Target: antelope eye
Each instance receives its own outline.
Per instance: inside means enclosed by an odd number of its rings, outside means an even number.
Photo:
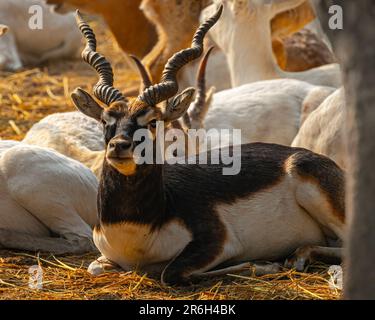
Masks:
[[[157,122],[155,118],[154,120],[153,120],[149,122],[149,126],[152,128],[156,128],[157,124]]]
[[[104,119],[101,119],[101,124],[105,126],[107,123]]]

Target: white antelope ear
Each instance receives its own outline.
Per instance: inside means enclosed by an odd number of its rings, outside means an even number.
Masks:
[[[103,109],[94,99],[91,95],[84,90],[80,88],[77,88],[71,95],[72,100],[77,109],[86,115],[99,121],[100,121],[102,115]]]
[[[170,101],[168,101],[163,119],[165,121],[171,122],[176,120],[178,119],[185,114],[189,107],[193,99],[195,93],[195,89],[193,88],[188,88],[183,91],[183,92],[176,96]]]
[[[4,35],[8,30],[9,29],[8,26],[0,24],[0,36]]]

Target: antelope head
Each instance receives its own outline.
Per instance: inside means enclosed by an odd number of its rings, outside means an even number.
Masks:
[[[191,47],[175,54],[170,58],[165,66],[160,84],[151,85],[144,76],[144,90],[133,102],[129,103],[119,90],[113,87],[113,73],[110,63],[103,56],[96,52],[96,40],[93,32],[77,11],[77,21],[80,29],[86,39],[87,44],[82,54],[83,59],[95,69],[99,75],[99,81],[94,87],[94,95],[105,107],[100,106],[89,93],[79,88],[72,93],[72,99],[77,108],[85,114],[103,123],[106,148],[105,162],[124,175],[131,175],[135,173],[137,166],[133,158],[134,150],[141,142],[133,139],[138,129],[148,129],[151,137],[155,143],[157,122],[162,121],[168,124],[182,117],[192,102],[195,92],[195,88],[188,88],[180,93],[177,80],[177,73],[185,65],[201,56],[203,52],[203,43],[204,37],[208,31],[218,20],[222,12],[221,6],[213,16],[200,26],[194,36]]]

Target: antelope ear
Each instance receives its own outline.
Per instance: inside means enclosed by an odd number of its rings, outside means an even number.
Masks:
[[[8,26],[0,24],[0,36],[4,35],[8,30],[9,29]]]
[[[189,107],[193,99],[195,93],[195,89],[193,88],[188,88],[183,91],[183,92],[176,96],[170,101],[168,101],[164,115],[163,120],[166,121],[170,122],[174,121],[178,119],[185,114]]]
[[[92,97],[91,95],[84,90],[80,88],[77,88],[71,95],[72,100],[77,109],[84,114],[99,121],[100,121],[102,115],[103,109]]]

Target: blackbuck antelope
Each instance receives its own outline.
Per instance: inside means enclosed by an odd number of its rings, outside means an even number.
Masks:
[[[99,179],[102,170],[104,150],[105,146],[103,132],[100,124],[95,120],[86,116],[78,111],[51,114],[32,126],[25,136],[22,142],[43,147],[51,148],[68,157],[75,159],[91,169]],[[205,70],[209,56],[213,48],[210,48],[202,60],[198,70],[196,87],[197,91],[196,98],[191,107],[191,116],[186,113],[180,121],[175,121],[169,126],[165,127],[166,132],[175,128],[183,130],[186,137],[188,133],[185,129],[194,128],[202,128],[202,122],[206,114],[215,88],[211,88],[206,92]],[[142,80],[140,92],[152,85],[152,80],[150,74],[140,60],[134,56],[130,56],[135,62],[141,76]],[[187,143],[184,151],[189,152],[189,146]],[[99,101],[100,103],[100,96],[98,96]]]
[[[216,23],[223,11],[221,6],[216,13],[199,27],[193,39],[191,47],[175,54],[166,64],[161,83],[148,87],[134,102],[128,103],[119,91],[113,87],[111,66],[106,59],[95,51],[95,35],[78,13],[78,25],[88,41],[84,56],[85,60],[97,70],[100,79],[93,92],[106,102],[107,108],[101,108],[87,92],[77,89],[72,95],[73,101],[81,112],[103,123],[105,133],[106,149],[98,195],[99,224],[94,228],[94,241],[103,256],[90,265],[89,271],[98,274],[116,265],[125,270],[136,268],[162,271],[161,276],[163,284],[182,284],[197,278],[222,274],[249,267],[249,261],[279,261],[296,252],[295,256],[289,260],[289,264],[300,269],[313,258],[336,258],[340,256],[340,249],[327,247],[330,239],[343,238],[345,212],[344,203],[344,173],[332,160],[303,149],[271,144],[258,143],[242,145],[240,154],[236,154],[233,147],[228,148],[241,162],[241,170],[238,175],[230,176],[221,174],[225,164],[136,164],[133,157],[134,150],[141,143],[134,140],[134,136],[138,129],[148,129],[153,138],[154,155],[158,148],[155,121],[172,122],[184,114],[192,98],[191,89],[178,94],[177,72],[185,65],[199,57],[203,51],[203,39],[208,30]]]

